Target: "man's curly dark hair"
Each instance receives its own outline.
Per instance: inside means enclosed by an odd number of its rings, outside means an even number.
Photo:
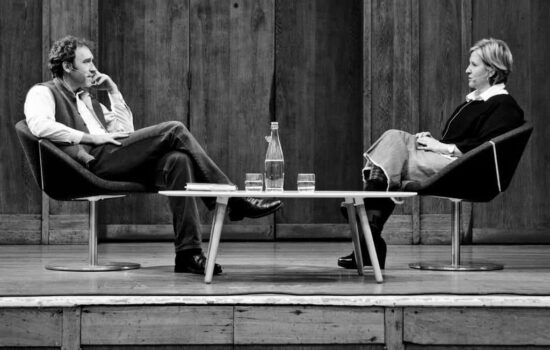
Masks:
[[[75,52],[78,47],[85,46],[92,49],[93,44],[85,39],[72,36],[68,35],[54,42],[51,48],[48,59],[49,59],[48,66],[51,72],[53,77],[61,78],[63,75],[63,62],[67,62],[74,63]]]

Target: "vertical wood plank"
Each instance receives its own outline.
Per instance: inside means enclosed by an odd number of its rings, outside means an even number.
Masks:
[[[165,0],[161,1],[131,0],[122,1],[100,1],[101,15],[99,53],[100,60],[98,68],[111,75],[119,87],[127,103],[133,111],[135,129],[141,128],[170,120],[181,121],[188,126],[189,102],[188,76],[189,66],[189,23],[189,1]],[[172,224],[172,217],[166,199],[161,196],[141,194],[103,202],[100,205],[100,223],[104,225],[130,224],[149,225]]]
[[[514,57],[514,67],[507,84],[507,89],[516,100],[525,112],[525,118],[533,123],[534,129],[531,139],[519,165],[515,176],[506,192],[487,204],[476,204],[474,208],[475,222],[474,227],[479,234],[477,239],[482,240],[485,231],[516,232],[514,233],[532,231],[546,232],[550,226],[550,205],[547,200],[550,189],[548,178],[549,165],[548,158],[550,154],[547,145],[547,141],[550,134],[548,130],[548,115],[550,111],[550,104],[547,97],[548,80],[540,78],[547,75],[549,70],[546,63],[550,57],[550,47],[547,39],[550,34],[550,25],[542,18],[550,12],[549,3],[542,1],[525,1],[517,2],[505,0],[482,2],[474,2],[474,15],[473,19],[474,37],[478,39],[489,36],[501,39],[507,42]]]
[[[419,1],[419,19],[420,23],[419,42],[420,57],[419,62],[420,82],[420,96],[419,101],[420,130],[431,131],[435,138],[441,137],[440,133],[446,121],[454,109],[464,98],[465,71],[467,62],[463,58],[463,40],[461,39],[463,31],[463,2],[443,2],[435,0]],[[445,199],[421,198],[422,215],[443,213],[449,215],[451,208]],[[430,242],[431,227],[421,225],[421,242]]]
[[[472,24],[473,16],[473,0],[461,0],[461,31],[462,53],[461,57],[465,65],[469,60],[470,53],[469,50],[473,44],[473,22]],[[467,84],[461,84],[463,95],[468,94],[470,89]]]
[[[249,172],[263,172],[266,146],[264,137],[269,131],[269,124],[271,117],[272,90],[274,75],[274,1],[268,0],[202,1],[192,0],[190,6],[190,53],[191,67],[190,126],[191,130],[210,156],[236,185],[243,189],[244,173]],[[252,221],[244,220],[241,224],[272,226],[273,216]],[[211,213],[202,210],[203,223],[207,224],[211,223]],[[273,238],[273,228],[269,229]]]
[[[43,47],[42,56],[44,60],[43,71],[43,79],[47,80],[51,79],[51,75],[47,68],[47,59],[49,51],[53,42],[66,35],[71,35],[84,38],[97,44],[98,36],[98,4],[97,0],[88,0],[76,2],[68,0],[52,0],[43,2]],[[49,200],[49,204],[43,206],[43,212],[49,215],[82,214],[88,215],[88,203],[84,202],[60,202],[45,197],[44,201]],[[57,243],[51,239],[50,234],[49,219],[44,221],[43,234],[43,244]],[[86,237],[76,241],[80,243],[86,242]]]
[[[315,113],[316,109],[315,93],[317,84],[316,77],[317,40],[316,31],[318,18],[317,9],[322,1],[276,1],[276,110],[275,118],[280,124],[280,134],[285,160],[285,189],[295,189],[296,183],[296,175],[298,171],[316,173],[317,189],[320,189],[319,180],[323,174],[319,174],[315,166],[314,156],[316,149],[314,138],[317,122]],[[285,200],[284,212],[277,213],[277,224],[303,221],[307,223],[313,223],[314,201],[310,200]]]
[[[0,79],[0,120],[2,124],[0,128],[0,138],[2,142],[0,149],[0,214],[40,214],[41,210],[40,197],[40,191],[32,175],[14,129],[15,124],[24,118],[23,107],[27,91],[33,84],[40,82],[42,73],[41,42],[41,24],[42,12],[41,3],[36,0],[17,1],[17,0],[0,1],[0,68],[1,72]],[[0,232],[0,241],[3,233],[10,236],[13,232]]]
[[[522,202],[530,202],[528,209],[521,207],[522,213],[515,212],[514,222],[519,222],[526,227],[536,229],[541,233],[547,233],[550,227],[550,204],[548,200],[550,189],[550,150],[547,146],[550,135],[550,103],[548,97],[548,91],[550,91],[550,80],[540,78],[550,76],[550,68],[547,63],[550,59],[550,25],[544,14],[550,13],[550,3],[542,0],[530,1],[530,16],[521,18],[522,22],[529,21],[530,25],[530,35],[529,54],[525,54],[521,49],[516,51],[515,56],[519,65],[523,65],[527,72],[525,79],[531,96],[527,106],[525,106],[526,118],[534,124],[534,132],[527,150],[519,166],[514,182],[518,184],[510,194],[510,201]],[[513,80],[519,79],[514,75]],[[527,59],[528,63],[522,63]]]
[[[363,122],[363,149],[366,150],[374,142],[371,131],[373,123],[372,122],[372,49],[373,44],[372,33],[373,30],[372,17],[373,0],[363,0],[363,40],[362,44],[363,48],[363,104],[362,108]]]
[[[370,55],[371,59],[370,67],[371,73],[370,129],[365,131],[370,133],[370,139],[373,143],[382,133],[389,129],[398,129],[413,132],[419,129],[419,72],[418,68],[419,54],[419,27],[418,2],[409,0],[379,1],[371,1],[371,16],[372,26]],[[398,206],[395,210],[396,214],[413,215],[413,225],[411,229],[412,241],[418,241],[419,219],[419,207],[416,202],[409,201],[403,206]],[[371,146],[365,144],[365,149]]]
[[[385,308],[385,348],[389,350],[404,350],[405,346],[403,340],[403,308]]]
[[[343,3],[331,1],[277,1],[276,28],[276,118],[280,124],[283,149],[285,156],[285,189],[296,189],[296,174],[302,172],[316,172],[316,188],[322,190],[361,189],[360,169],[362,165],[363,140],[361,112],[362,97],[361,92],[361,49],[362,34],[361,15],[362,2],[356,1]],[[344,222],[339,213],[340,200],[322,201],[288,200],[277,216],[277,223],[327,223]]]
[[[419,0],[411,0],[411,63],[410,67],[411,81],[411,115],[413,119],[413,131],[416,130],[420,131],[421,127],[420,118],[420,69],[419,65],[420,61],[420,7]],[[412,229],[412,244],[419,244],[421,240],[421,234],[420,217],[422,210],[421,201],[419,197],[414,197],[411,201]]]
[[[63,314],[62,337],[62,349],[79,349],[81,344],[81,307],[76,307],[74,308],[63,308]]]

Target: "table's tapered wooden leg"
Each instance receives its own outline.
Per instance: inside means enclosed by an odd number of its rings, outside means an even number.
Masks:
[[[361,225],[365,238],[370,259],[373,267],[375,278],[378,283],[383,283],[383,278],[378,260],[376,251],[369,223],[364,204],[363,198],[355,198],[356,209],[360,219]]]
[[[228,201],[228,197],[218,197],[216,201],[215,215],[212,222],[211,233],[208,246],[206,267],[205,276],[205,283],[209,284],[212,280],[217,254],[220,239],[227,206]]]
[[[353,202],[353,198],[345,198],[344,206],[346,207],[348,215],[348,220],[351,230],[351,235],[354,247],[354,251],[358,274],[363,276],[363,261],[361,249],[360,240],[357,224],[355,207]]]

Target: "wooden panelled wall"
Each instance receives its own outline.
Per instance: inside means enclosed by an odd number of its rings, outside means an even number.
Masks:
[[[217,164],[241,187],[244,173],[262,171],[269,121],[279,120],[286,163],[286,189],[294,189],[297,172],[316,172],[318,189],[333,190],[361,189],[362,151],[386,129],[397,128],[413,132],[430,129],[436,136],[450,113],[468,91],[464,72],[471,45],[479,38],[491,36],[507,40],[515,56],[515,69],[508,86],[536,128],[510,189],[489,204],[466,205],[464,230],[466,242],[548,242],[550,226],[550,184],[548,180],[550,150],[544,145],[549,136],[550,101],[549,97],[550,25],[545,19],[550,12],[550,2],[543,0],[370,0],[185,0],[0,0],[0,117],[1,121],[0,196],[0,243],[60,243],[85,242],[87,231],[87,204],[58,202],[41,195],[33,181],[12,127],[21,118],[26,90],[35,83],[50,76],[44,63],[52,40],[69,33],[96,41],[95,53],[99,69],[113,76],[134,112],[136,128],[172,119],[185,122]],[[349,231],[338,211],[338,201],[288,200],[276,217],[243,221],[225,226],[224,237],[240,239],[344,238]],[[101,203],[100,216],[104,239],[172,239],[171,218],[165,198],[154,195],[138,195]],[[400,207],[387,226],[386,235],[391,243],[412,244],[449,242],[450,205],[444,200],[417,198]],[[210,215],[203,210],[206,234]]]

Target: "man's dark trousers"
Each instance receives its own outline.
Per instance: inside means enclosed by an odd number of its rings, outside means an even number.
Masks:
[[[229,184],[231,182],[206,153],[188,129],[181,122],[166,122],[137,130],[127,138],[119,139],[121,146],[106,144],[94,147],[89,153],[97,159],[90,165],[90,170],[100,177],[112,180],[123,180],[140,182],[160,190],[183,190],[187,182],[200,182]],[[192,249],[201,249],[201,242],[200,223],[196,200],[192,197],[169,197],[169,202],[173,217],[173,223],[175,234],[175,244],[176,252]],[[215,206],[215,198],[202,198],[205,204],[211,211]]]

